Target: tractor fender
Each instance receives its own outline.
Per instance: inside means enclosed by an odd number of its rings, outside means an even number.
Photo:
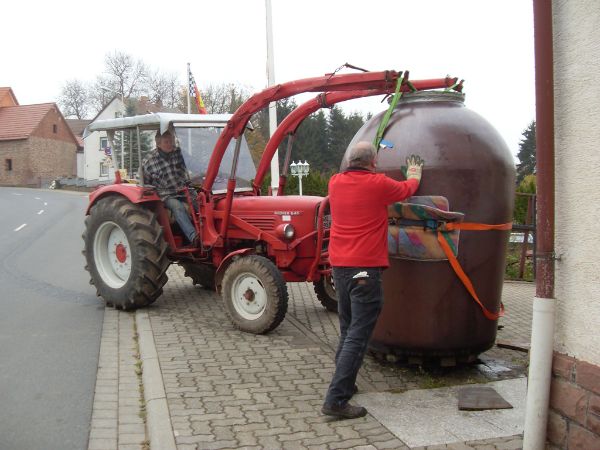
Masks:
[[[89,196],[90,201],[86,210],[86,215],[89,215],[91,207],[102,198],[112,195],[117,195],[125,197],[132,203],[136,204],[148,202],[161,201],[155,191],[144,188],[136,184],[120,183],[122,184],[113,184],[104,186],[92,192]]]
[[[215,273],[215,286],[216,290],[220,295],[222,281],[224,274],[227,268],[236,257],[245,255],[250,254],[254,252],[254,248],[242,248],[244,249],[239,249],[228,254],[221,262]]]

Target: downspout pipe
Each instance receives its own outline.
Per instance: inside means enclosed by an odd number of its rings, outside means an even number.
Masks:
[[[554,342],[555,303],[554,294],[554,207],[555,203],[554,192],[555,159],[554,154],[554,92],[553,67],[552,0],[533,0],[534,18],[535,73],[536,87],[536,155],[537,177],[537,204],[536,251],[537,255],[536,294],[533,303],[533,312],[528,386],[523,447],[527,450],[541,450],[545,448]]]

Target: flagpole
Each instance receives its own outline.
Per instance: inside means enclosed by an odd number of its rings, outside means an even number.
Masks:
[[[191,98],[190,100],[191,94],[190,90],[191,88],[190,84],[191,76],[191,71],[190,64],[188,61],[187,66],[187,90],[186,88],[187,96],[186,94],[187,100],[187,114],[191,114]],[[190,156],[192,153],[191,130],[192,129],[188,128],[188,140],[187,151]]]
[[[188,86],[186,90],[187,94],[187,114],[190,114],[191,112],[190,90],[190,75],[191,71],[190,67],[190,63],[187,63],[187,81],[188,79],[187,86]]]
[[[268,86],[273,86],[275,83],[274,59],[272,23],[271,0],[265,0],[266,18],[267,50],[267,64]],[[276,150],[271,161],[271,185],[272,195],[276,196],[277,194],[279,183],[279,165],[278,150]],[[276,102],[271,102],[269,105],[269,124],[270,136],[273,136],[277,127]]]

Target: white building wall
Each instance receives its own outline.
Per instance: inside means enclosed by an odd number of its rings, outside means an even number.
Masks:
[[[84,167],[85,163],[84,158],[84,153],[82,152],[77,152],[76,156],[77,162],[77,171],[76,173],[78,178],[85,178],[84,175]]]
[[[87,183],[107,183],[114,180],[114,167],[109,169],[106,175],[101,175],[101,162],[105,160],[106,156],[104,150],[101,146],[101,139],[107,137],[106,132],[94,132],[84,139],[84,178]],[[95,119],[93,123],[97,120],[110,119],[117,117],[117,113],[124,116],[125,111],[125,107],[119,98],[114,98]]]
[[[555,341],[555,350],[600,366],[600,81],[600,8],[597,0],[553,0],[555,108],[556,182],[556,252],[561,258],[556,263],[556,277],[555,294],[557,301],[557,317]]]

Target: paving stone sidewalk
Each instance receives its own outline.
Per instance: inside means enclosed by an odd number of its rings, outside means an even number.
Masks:
[[[108,450],[112,449],[131,450],[143,450],[149,447],[146,439],[145,410],[140,374],[140,368],[135,325],[135,314],[120,311],[106,307],[103,326],[93,408],[88,450]]]
[[[286,319],[275,331],[266,336],[251,335],[234,329],[224,312],[220,299],[215,293],[193,285],[178,266],[172,266],[163,296],[141,314],[148,314],[161,372],[175,445],[178,450],[234,448],[259,449],[322,449],[355,448],[360,449],[409,448],[373,416],[343,421],[332,420],[319,412],[334,366],[334,354],[339,334],[336,314],[327,312],[316,300],[311,285],[304,283],[289,283],[290,302]],[[110,403],[95,402],[89,448],[147,449],[152,433],[139,433],[140,428],[127,427],[133,419],[131,405],[121,395],[129,390],[139,392],[133,381],[139,357],[135,335],[135,314],[107,309],[96,395],[111,394]],[[523,376],[526,354],[495,347],[481,357],[483,361],[500,362],[507,370],[496,373],[475,367],[438,373],[378,361],[368,356],[359,375],[358,384],[361,393],[396,392],[469,382]],[[499,339],[528,341],[534,288],[528,283],[505,283],[503,299],[509,314],[500,320]],[[518,449],[523,445],[519,435],[419,448],[480,449]],[[144,411],[138,408],[138,419],[143,423]]]

